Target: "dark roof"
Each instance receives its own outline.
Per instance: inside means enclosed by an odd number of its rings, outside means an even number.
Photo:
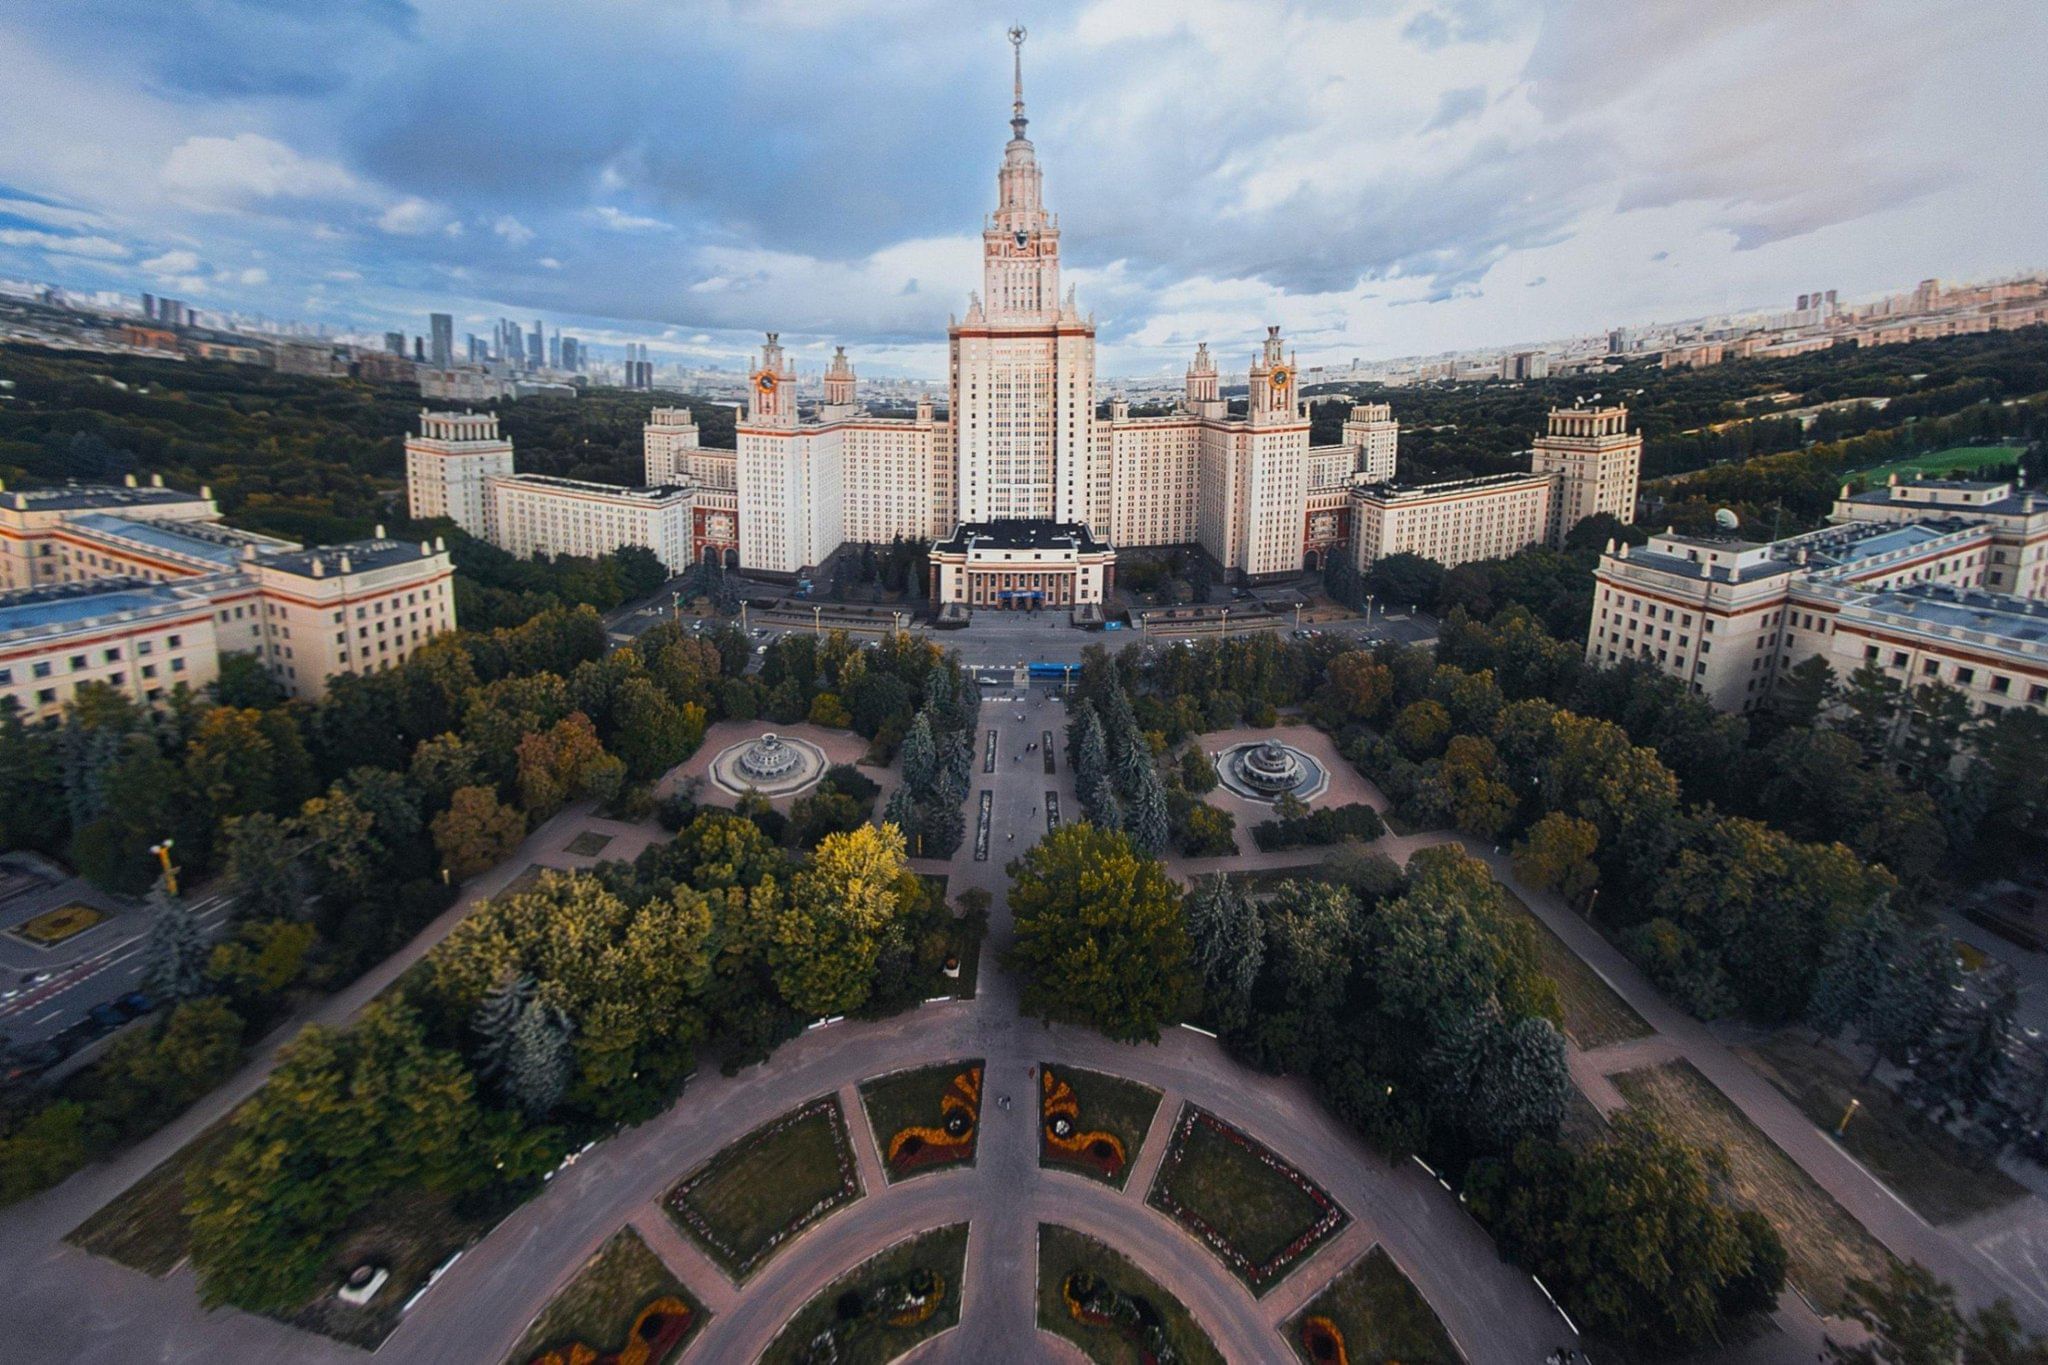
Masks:
[[[133,507],[199,501],[198,494],[166,487],[68,484],[49,488],[14,490],[8,495],[17,500],[25,500],[29,510],[64,510]]]
[[[350,572],[357,573],[421,559],[420,542],[381,539],[351,542],[277,554],[260,556],[259,561],[264,567],[304,577],[313,577],[312,568],[315,559],[323,562],[323,575],[339,574],[341,556],[348,555]]]
[[[965,553],[972,547],[1001,550],[1069,549],[1083,554],[1107,550],[1109,546],[1095,540],[1086,525],[1042,519],[1009,519],[991,522],[959,523],[953,535],[935,544],[934,549],[942,552]]]

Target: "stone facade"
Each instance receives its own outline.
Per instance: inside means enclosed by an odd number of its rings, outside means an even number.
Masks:
[[[1936,680],[1959,689],[1979,713],[2010,706],[2048,707],[2048,616],[2038,546],[2048,535],[2048,503],[1993,482],[1893,486],[1838,501],[1835,526],[1770,543],[1661,534],[1640,548],[1610,546],[1600,563],[1586,658],[1597,665],[1633,659],[1653,664],[1722,710],[1747,711],[1763,705],[1789,672],[1812,657],[1824,658],[1840,679],[1871,663],[1907,688]]]

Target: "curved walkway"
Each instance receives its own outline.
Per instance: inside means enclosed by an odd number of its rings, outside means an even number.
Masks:
[[[1525,1276],[1506,1266],[1453,1198],[1411,1162],[1391,1167],[1324,1112],[1304,1083],[1257,1074],[1230,1061],[1209,1037],[1175,1029],[1154,1046],[1117,1045],[1088,1030],[1044,1026],[1018,1016],[1014,982],[994,965],[1009,936],[1002,862],[1042,833],[1044,793],[1053,789],[1075,810],[1071,777],[1046,775],[1036,756],[973,776],[975,789],[993,788],[995,832],[990,862],[973,862],[971,840],[954,862],[919,866],[950,875],[953,895],[978,885],[997,897],[978,1000],[928,1005],[887,1020],[829,1025],[790,1042],[767,1062],[731,1078],[707,1073],[666,1114],[594,1147],[459,1259],[378,1352],[379,1360],[498,1362],[539,1310],[613,1232],[631,1222],[715,1313],[687,1360],[751,1360],[819,1286],[906,1235],[949,1222],[970,1222],[963,1322],[916,1353],[918,1361],[1011,1360],[1034,1331],[1037,1223],[1060,1222],[1112,1244],[1182,1300],[1230,1360],[1278,1360],[1288,1351],[1273,1329],[1373,1241],[1387,1246],[1474,1361],[1538,1360],[1564,1336],[1561,1321]],[[63,1245],[61,1236],[254,1090],[274,1063],[274,1037],[251,1066],[185,1117],[122,1157],[0,1215],[0,1332],[18,1354],[40,1360],[358,1360],[360,1352],[246,1313],[199,1310],[188,1270],[156,1280]],[[867,1193],[786,1247],[739,1289],[669,1226],[658,1199],[676,1178],[748,1130],[827,1090],[844,1097]],[[1329,1192],[1355,1221],[1257,1300],[1199,1242],[1143,1202],[1173,1115],[1188,1097],[1265,1142]],[[938,1058],[984,1056],[986,1104],[977,1166],[885,1187],[855,1086],[862,1079]],[[1027,1070],[1047,1059],[1102,1070],[1154,1085],[1165,1097],[1126,1191],[1037,1167],[1036,1088]],[[589,818],[576,811],[553,820],[405,951],[317,1011],[322,1022],[343,1021],[444,935],[475,900],[498,890],[530,861],[575,862],[556,853]],[[1005,755],[1063,723],[1056,705],[1024,703],[984,707],[983,728],[997,728]],[[1038,1356],[1071,1357],[1053,1338],[1037,1334]],[[1017,1102],[1006,1112],[991,1102],[1003,1093]]]

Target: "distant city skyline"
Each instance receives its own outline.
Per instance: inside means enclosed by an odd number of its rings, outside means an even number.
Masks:
[[[844,343],[867,374],[942,374],[941,331],[977,282],[976,218],[988,205],[1004,75],[998,21],[931,4],[671,8],[629,3],[571,17],[538,4],[385,0],[301,9],[234,0],[198,15],[114,0],[17,12],[0,31],[0,76],[37,115],[0,136],[0,275],[178,298],[184,305],[322,322],[363,336],[428,336],[430,313],[451,315],[453,359],[502,317],[544,317],[609,360],[645,344],[660,362],[733,366],[771,328],[806,365]],[[1337,363],[1525,343],[1708,314],[1783,307],[1813,288],[1855,299],[1907,288],[1919,277],[1988,278],[2048,263],[2048,170],[2016,150],[2048,139],[2026,59],[2048,44],[2048,15],[2023,4],[1979,4],[1960,14],[1899,3],[1703,7],[1401,3],[1335,9],[1217,3],[1026,5],[1035,139],[1048,158],[1046,202],[1068,222],[1068,273],[1101,325],[1103,374],[1137,376],[1180,368],[1192,343],[1283,324],[1306,360]],[[521,91],[516,113],[486,97],[485,81]]]

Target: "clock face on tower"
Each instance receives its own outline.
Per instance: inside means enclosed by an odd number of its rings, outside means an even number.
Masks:
[[[1271,372],[1270,383],[1276,391],[1286,389],[1291,381],[1291,373],[1284,367],[1277,367]]]
[[[763,370],[754,375],[754,385],[757,391],[765,395],[771,394],[776,390],[778,382],[776,375],[771,371]]]

